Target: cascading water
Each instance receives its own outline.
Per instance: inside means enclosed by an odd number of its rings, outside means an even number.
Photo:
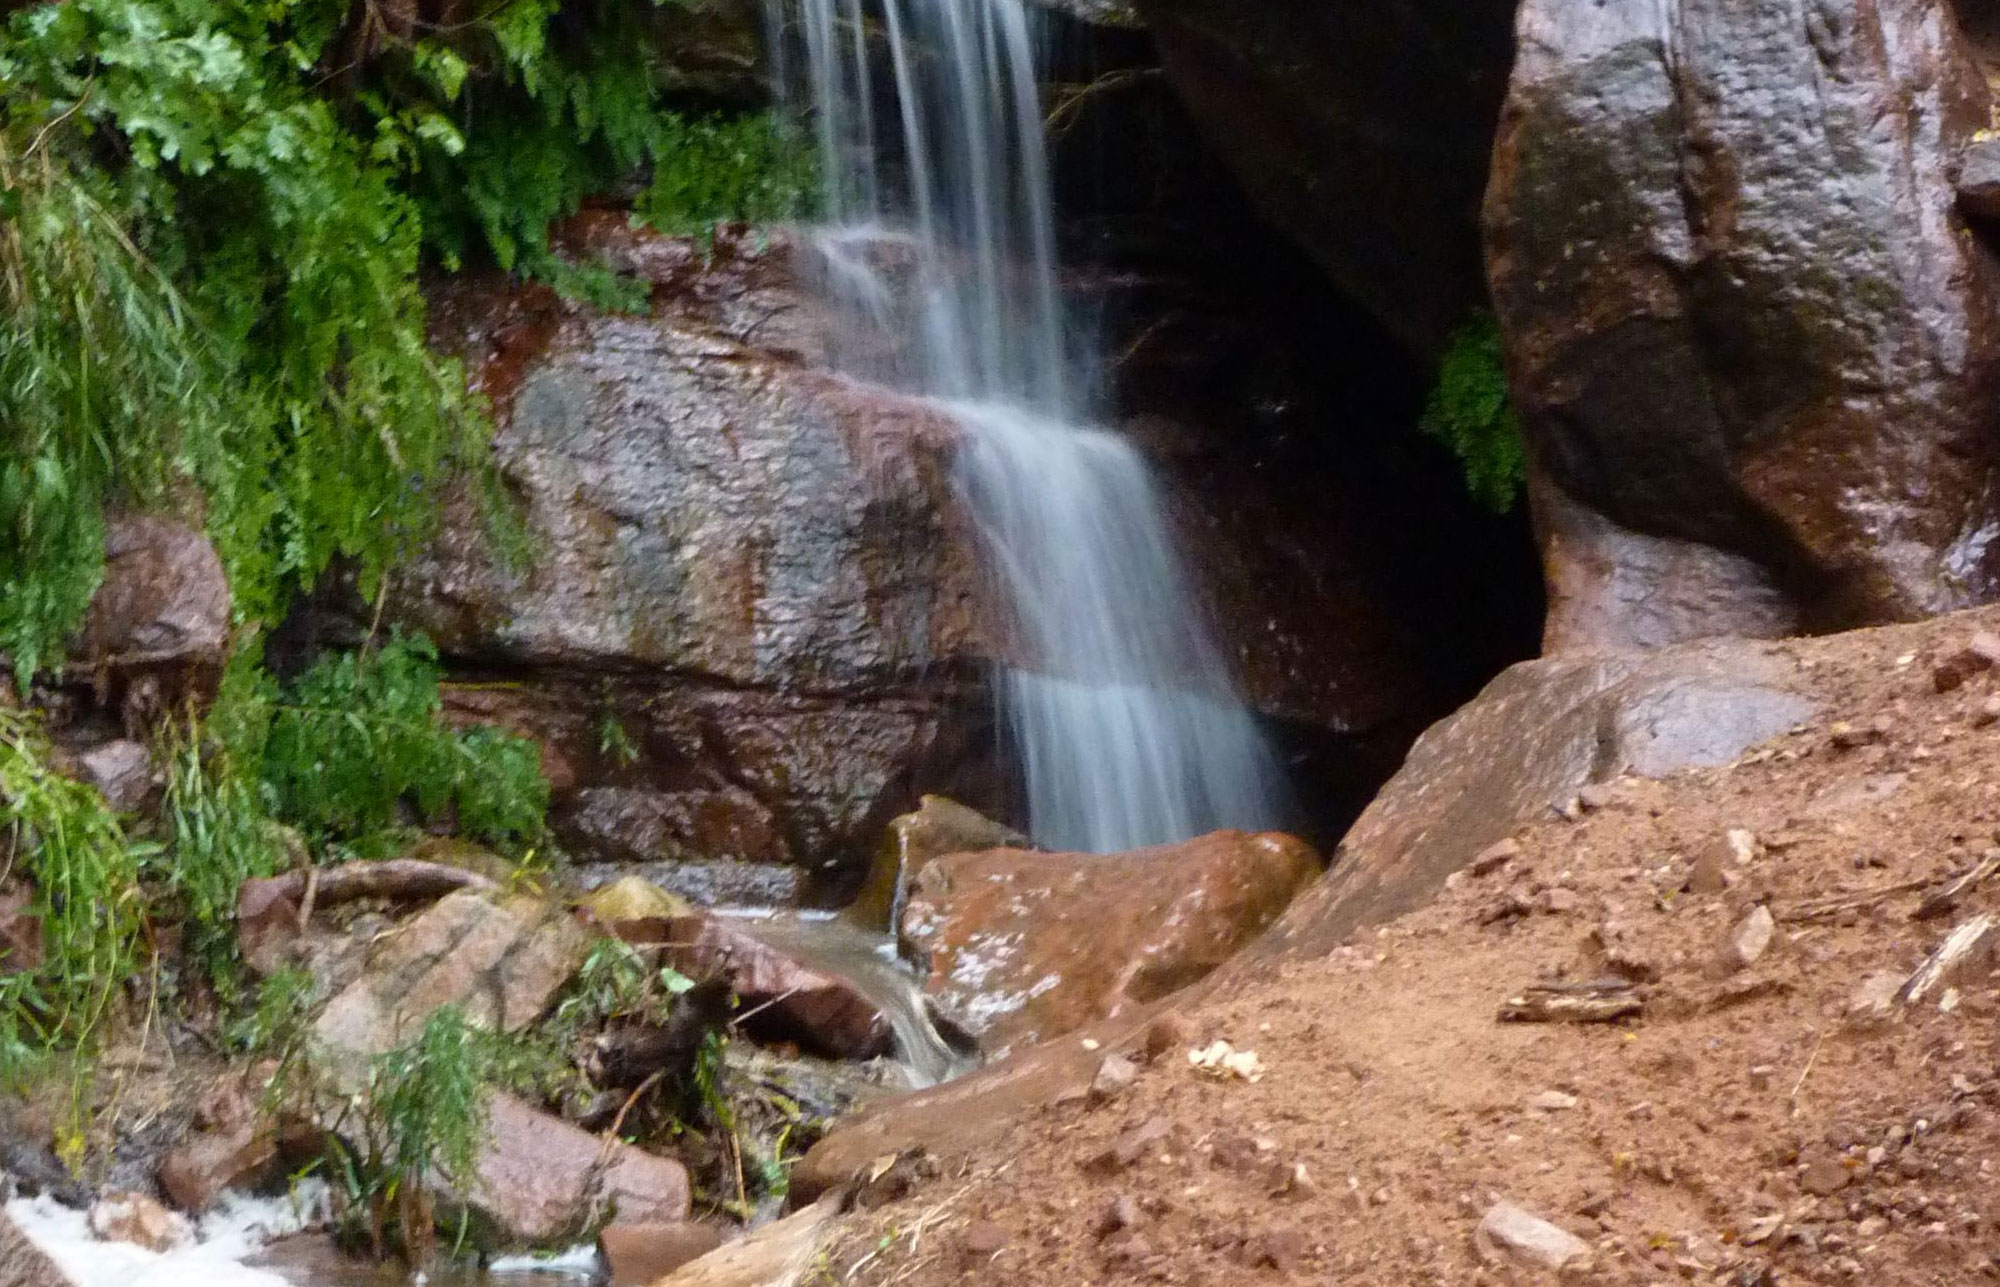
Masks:
[[[1105,852],[1186,838],[1220,826],[1261,827],[1282,823],[1280,772],[1202,619],[1166,521],[1163,500],[1143,457],[1119,435],[1088,426],[1095,367],[1085,346],[1068,342],[1057,282],[1052,201],[1029,16],[1021,0],[771,0],[775,50],[790,49],[788,18],[796,14],[803,57],[779,60],[781,81],[817,131],[829,227],[817,238],[828,290],[850,323],[843,361],[852,373],[945,401],[967,433],[956,470],[1014,624],[1020,662],[997,682],[1006,729],[1022,764],[1033,838],[1050,847]]]

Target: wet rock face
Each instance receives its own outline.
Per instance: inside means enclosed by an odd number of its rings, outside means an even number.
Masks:
[[[468,498],[453,507],[446,536],[397,587],[393,616],[432,635],[457,667],[500,671],[518,682],[454,692],[451,713],[536,735],[558,795],[554,821],[564,839],[586,853],[633,862],[702,858],[803,865],[864,851],[877,829],[911,800],[914,776],[949,778],[967,731],[980,727],[968,543],[953,529],[948,469],[953,427],[932,408],[835,378],[824,369],[827,333],[817,305],[794,285],[785,243],[722,233],[707,263],[691,243],[630,232],[621,216],[583,217],[567,228],[568,247],[651,282],[655,305],[649,316],[606,315],[494,277],[451,282],[437,293],[437,329],[497,407],[496,458],[528,521],[528,562],[511,569],[494,555]]]
[[[1498,140],[1486,211],[1490,279],[1516,395],[1538,464],[1557,498],[1604,521],[1543,523],[1555,612],[1550,644],[1657,642],[1731,630],[1764,633],[1915,617],[1990,598],[1996,591],[1993,426],[2000,415],[2000,283],[1989,250],[1966,228],[1950,174],[1965,143],[1988,122],[1988,87],[1944,0],[1821,5],[1808,14],[1769,0],[1678,0],[1659,6],[1528,0],[1519,14],[1520,54]],[[1651,578],[1669,591],[1651,599],[1631,588]]]
[[[1167,76],[1215,149],[1274,224],[1304,246],[1337,282],[1402,340],[1420,351],[1434,350],[1480,296],[1476,213],[1511,54],[1511,0],[1482,0],[1444,10],[1422,5],[1340,0],[1136,0],[1136,7],[1156,39]]]
[[[900,928],[905,951],[927,969],[926,990],[992,1052],[1061,1036],[1098,1019],[1112,1018],[1196,982],[1267,927],[1321,868],[1318,856],[1302,842],[1282,834],[1222,831],[1180,844],[1109,855],[1050,853],[1005,849],[953,855],[932,861],[914,879]]]
[[[632,231],[621,214],[585,214],[561,229],[562,246],[652,284],[649,315],[608,315],[495,276],[444,282],[433,297],[437,338],[466,363],[497,412],[496,459],[528,523],[527,561],[511,567],[496,555],[469,496],[451,503],[445,536],[393,585],[387,618],[435,638],[458,679],[444,695],[452,719],[500,726],[536,738],[555,793],[551,823],[570,852],[597,861],[804,869],[806,899],[833,906],[851,897],[887,824],[930,790],[1003,814],[1007,800],[984,678],[1007,651],[1006,631],[982,616],[980,550],[949,476],[959,430],[936,407],[830,374],[834,322],[798,282],[793,250],[782,236],[723,232],[706,258],[689,242]],[[1226,468],[1141,437],[1161,469],[1257,708],[1288,723],[1355,739],[1407,724],[1414,691],[1396,630],[1378,629],[1336,543],[1353,535],[1320,523],[1292,541],[1266,539],[1300,510],[1247,455]]]

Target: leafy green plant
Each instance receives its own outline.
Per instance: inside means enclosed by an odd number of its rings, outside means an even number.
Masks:
[[[1422,432],[1443,442],[1459,459],[1470,493],[1489,509],[1502,514],[1514,506],[1526,477],[1526,459],[1519,421],[1509,397],[1500,330],[1496,318],[1483,311],[1460,327],[1449,340],[1420,427]]]
[[[693,989],[694,981],[670,967],[653,964],[641,950],[619,939],[606,937],[594,943],[577,975],[552,1015],[551,1029],[570,1040],[586,1030],[615,1020],[665,1025],[669,1017],[673,999]]]
[[[323,839],[349,838],[393,827],[405,805],[427,822],[453,815],[460,832],[498,843],[523,843],[542,832],[549,788],[540,771],[538,751],[532,742],[494,729],[455,730],[443,725],[436,652],[426,639],[397,635],[377,651],[336,654],[323,659],[299,678],[277,706],[263,750],[262,776],[278,816]]]
[[[435,1180],[471,1184],[487,1120],[487,1085],[495,1060],[496,1038],[468,1022],[456,1006],[435,1010],[414,1039],[374,1060],[366,1085],[329,1133],[330,1163],[344,1203],[343,1223],[350,1237],[363,1242],[377,1258],[398,1250],[414,1262],[425,1260],[434,1246],[436,1211],[430,1184]]]
[[[85,1043],[96,1033],[115,1002],[118,988],[137,971],[143,912],[140,878],[143,865],[158,847],[129,838],[96,789],[63,776],[51,766],[48,746],[33,716],[0,708],[0,847],[34,890],[30,909],[42,926],[42,960],[35,969],[0,972],[0,1082],[17,1083],[34,1057],[66,1042]]]
[[[238,761],[225,739],[206,735],[202,724],[190,715],[184,724],[170,726],[160,746],[168,761],[165,813],[170,837],[170,860],[160,864],[164,886],[173,898],[188,950],[207,968],[210,978],[228,995],[236,983],[238,943],[234,920],[238,892],[244,880],[273,874],[284,866],[287,857],[280,826],[268,816],[250,767]]]

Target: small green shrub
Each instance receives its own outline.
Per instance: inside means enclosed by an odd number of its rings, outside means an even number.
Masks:
[[[1486,507],[1500,514],[1512,509],[1526,478],[1526,458],[1519,420],[1510,401],[1499,325],[1490,313],[1482,312],[1459,328],[1449,340],[1420,427],[1422,432],[1444,443],[1460,461],[1469,492]]]
[[[323,841],[355,838],[394,827],[407,806],[425,823],[453,817],[458,831],[497,844],[526,844],[542,832],[549,792],[533,742],[493,729],[454,730],[442,724],[439,675],[434,648],[425,639],[398,635],[377,651],[329,655],[302,675],[277,705],[264,746],[262,775],[277,816]]]
[[[48,746],[32,715],[0,708],[0,847],[35,890],[31,910],[41,921],[43,959],[38,969],[0,972],[0,1083],[19,1083],[40,1055],[67,1043],[84,1043],[94,1036],[114,1004],[118,988],[138,972],[138,938],[143,923],[142,868],[158,851],[155,845],[130,839],[95,788],[69,779],[51,768]]]
[[[435,1243],[435,1203],[429,1188],[435,1177],[465,1185],[472,1181],[488,1118],[486,1087],[494,1069],[498,1038],[468,1022],[455,1006],[434,1011],[414,1040],[375,1059],[366,1085],[329,1133],[330,1164],[343,1202],[342,1222],[351,1240],[362,1241],[377,1258],[398,1250],[414,1263],[427,1259]]]

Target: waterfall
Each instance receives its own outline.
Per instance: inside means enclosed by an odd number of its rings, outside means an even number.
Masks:
[[[1026,785],[1030,835],[1047,847],[1106,852],[1177,840],[1223,826],[1268,827],[1283,822],[1281,774],[1205,622],[1148,464],[1126,439],[1090,424],[1097,364],[1066,327],[1056,271],[1053,203],[1030,19],[1023,0],[771,0],[772,41],[786,98],[810,118],[820,154],[826,226],[814,237],[825,288],[845,319],[838,361],[853,374],[939,400],[964,429],[955,482],[977,524],[1012,626],[1016,663],[996,679],[1003,728]]]

